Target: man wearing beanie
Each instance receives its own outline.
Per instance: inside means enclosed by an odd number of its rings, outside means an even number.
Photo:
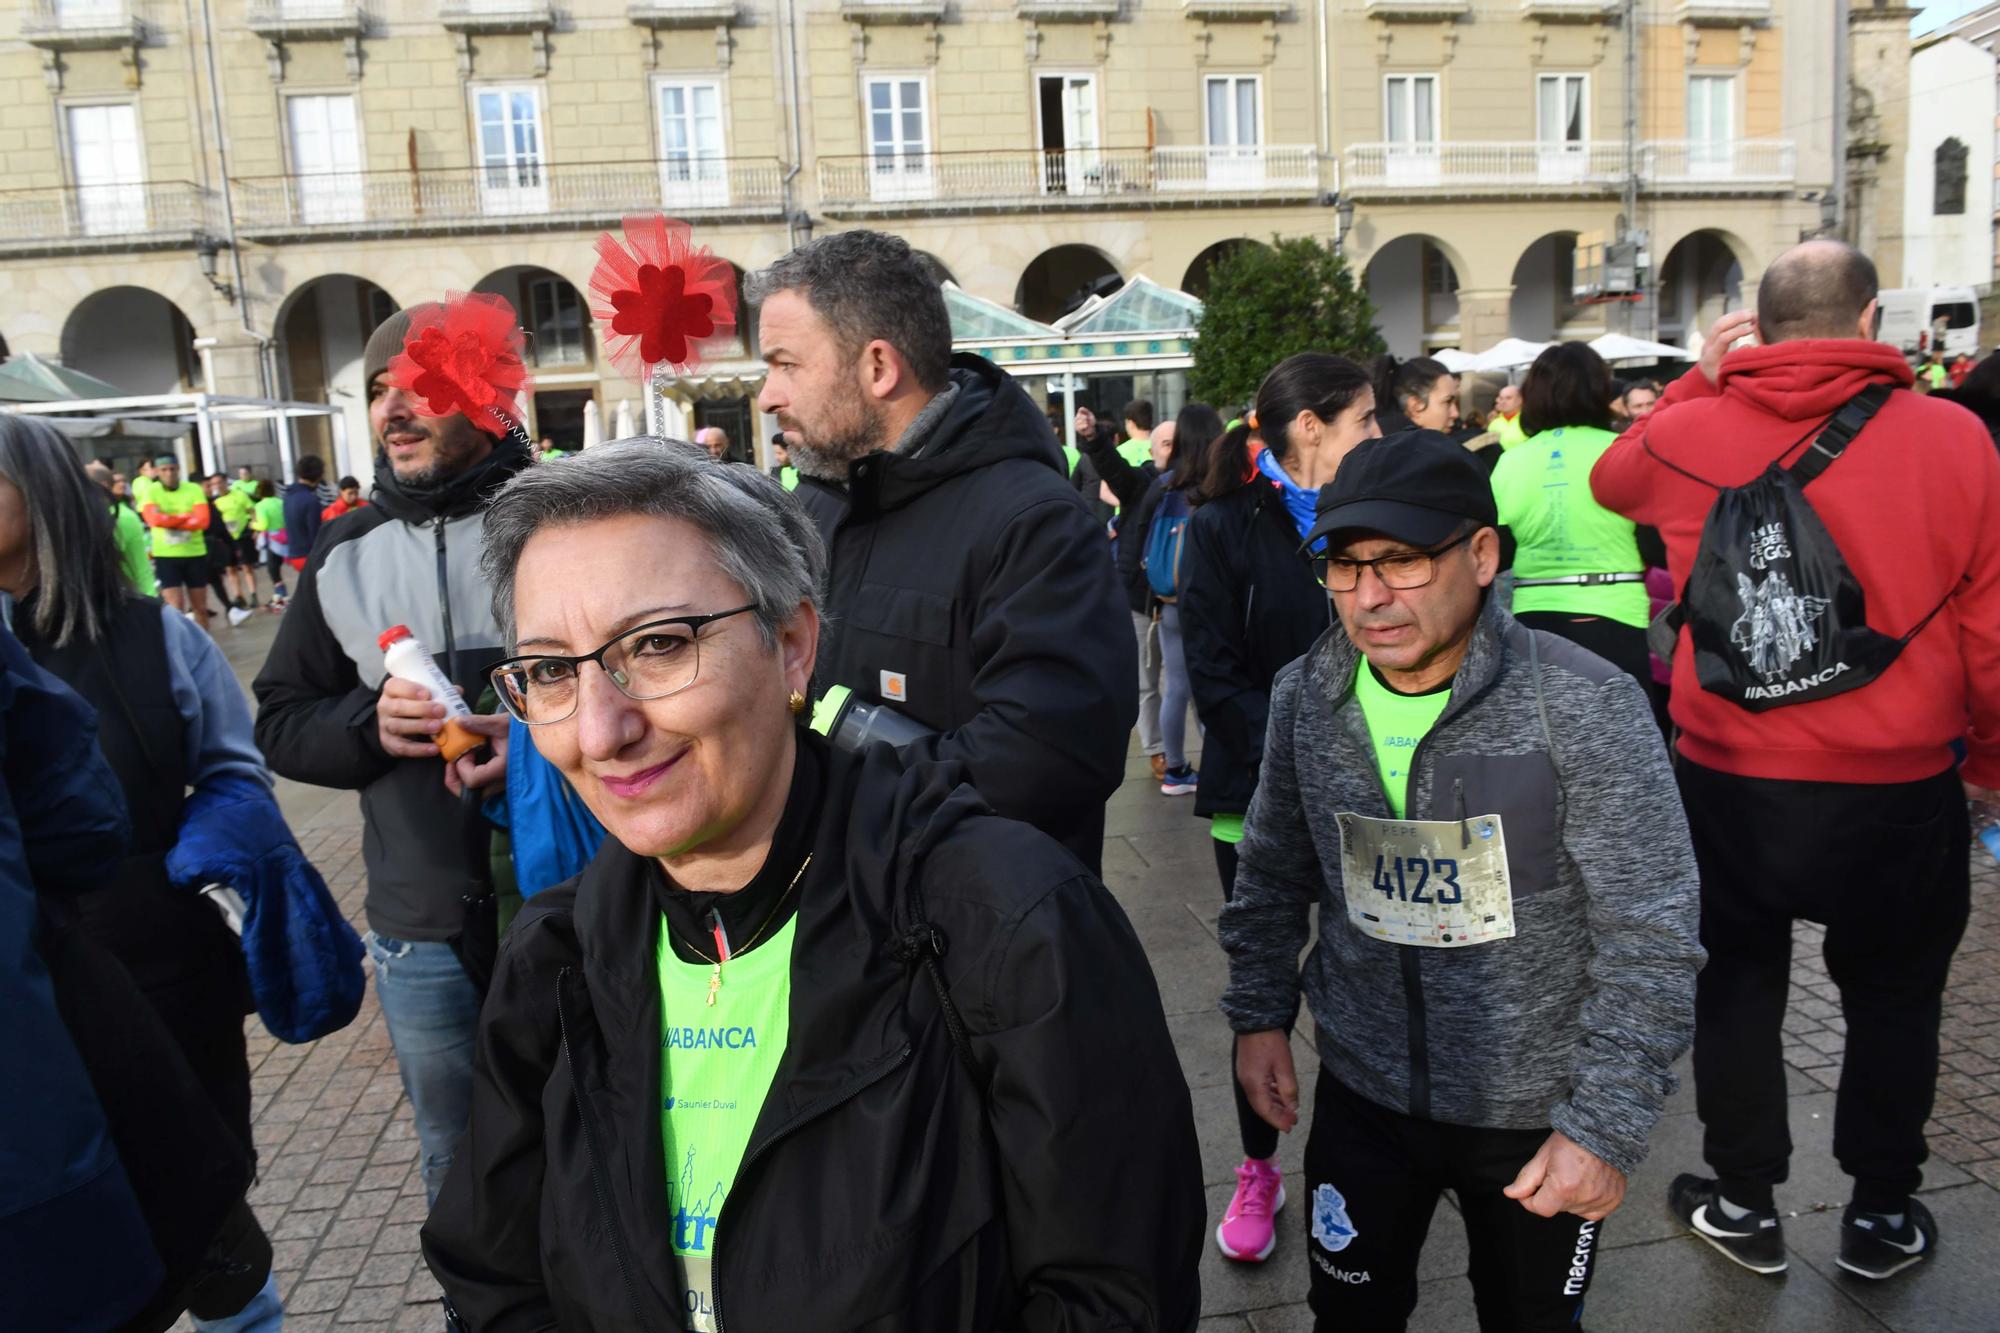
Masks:
[[[1500,559],[1494,500],[1477,459],[1433,432],[1359,444],[1321,492],[1309,542],[1327,539],[1321,574],[1345,633],[1328,633],[1275,680],[1261,777],[1247,815],[1234,892],[1219,921],[1231,978],[1221,1006],[1239,1036],[1236,1074],[1257,1113],[1282,1131],[1297,1124],[1299,1099],[1289,1042],[1303,993],[1323,1042],[1314,1116],[1305,1151],[1310,1299],[1318,1328],[1401,1328],[1416,1305],[1418,1259],[1441,1191],[1454,1190],[1468,1234],[1474,1300],[1482,1328],[1574,1329],[1601,1249],[1600,1225],[1617,1208],[1675,1080],[1669,1067],[1691,1041],[1698,918],[1694,857],[1665,751],[1642,690],[1627,674],[1569,642],[1519,624],[1490,592]]]
[[[312,549],[266,664],[255,681],[257,741],[274,771],[300,782],[361,792],[369,938],[378,995],[414,1115],[427,1191],[435,1199],[469,1112],[474,1033],[481,996],[452,943],[466,930],[468,906],[490,896],[486,828],[476,809],[446,790],[443,759],[433,741],[444,711],[405,682],[386,678],[378,637],[391,626],[406,625],[471,701],[480,698],[486,672],[504,653],[503,637],[490,608],[491,587],[478,571],[483,547],[482,503],[530,460],[521,441],[485,434],[464,416],[430,417],[384,374],[419,309],[391,316],[368,340],[363,358],[371,428],[377,451],[373,503],[326,529]]]

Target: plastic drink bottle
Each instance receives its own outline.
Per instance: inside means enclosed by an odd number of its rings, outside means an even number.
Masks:
[[[396,625],[383,632],[378,639],[378,646],[383,650],[385,671],[391,676],[416,684],[425,689],[433,701],[445,705],[446,715],[443,728],[435,740],[447,764],[485,742],[483,738],[459,725],[459,720],[473,715],[463,698],[436,663],[426,646],[405,625]]]

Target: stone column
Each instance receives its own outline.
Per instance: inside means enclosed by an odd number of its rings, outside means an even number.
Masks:
[[[1850,101],[1847,153],[1850,175],[1846,239],[1869,254],[1888,285],[1898,283],[1903,272],[1905,156],[1908,150],[1909,114],[1910,23],[1918,10],[1882,0],[1854,0],[1849,13]]]
[[[1463,350],[1474,353],[1482,352],[1509,335],[1510,307],[1513,291],[1512,286],[1482,289],[1459,289],[1457,293],[1459,310],[1460,346]]]

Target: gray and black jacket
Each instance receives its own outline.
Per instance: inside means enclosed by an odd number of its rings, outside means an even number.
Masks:
[[[487,886],[489,829],[474,807],[461,802],[444,788],[441,761],[392,759],[380,746],[374,710],[385,676],[378,636],[391,625],[407,625],[470,700],[477,701],[485,688],[485,673],[506,651],[492,608],[490,585],[479,575],[485,500],[529,461],[520,445],[503,440],[484,461],[430,492],[400,487],[386,461],[379,458],[371,505],[342,516],[321,530],[264,666],[255,680],[257,742],[274,772],[302,783],[361,791],[369,926],[380,935],[408,941],[444,941],[461,931],[465,897]]]
[[[1633,679],[1580,647],[1522,625],[1489,596],[1440,719],[1412,754],[1406,816],[1437,821],[1499,813],[1505,832],[1517,935],[1459,950],[1405,946],[1366,937],[1349,924],[1341,877],[1340,813],[1392,818],[1353,686],[1361,655],[1337,628],[1277,677],[1261,774],[1248,814],[1234,894],[1219,923],[1232,974],[1221,1007],[1237,1032],[1290,1029],[1303,991],[1318,1031],[1321,1060],[1343,1084],[1382,1106],[1440,1122],[1492,1128],[1554,1128],[1628,1175],[1644,1158],[1647,1138],[1676,1082],[1669,1067],[1691,1042],[1695,975],[1701,963],[1695,859],[1668,759],[1646,701]],[[1314,904],[1320,909],[1318,940],[1300,971]]]

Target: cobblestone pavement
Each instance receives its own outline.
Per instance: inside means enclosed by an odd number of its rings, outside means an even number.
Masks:
[[[1954,965],[1945,1009],[1943,1059],[1924,1193],[1944,1233],[1936,1260],[1888,1284],[1867,1284],[1837,1273],[1832,1261],[1847,1183],[1830,1157],[1831,1116],[1844,1028],[1813,927],[1798,930],[1786,1050],[1792,1089],[1793,1179],[1778,1192],[1794,1262],[1783,1279],[1755,1278],[1680,1232],[1664,1210],[1665,1185],[1677,1171],[1700,1168],[1700,1131],[1686,1074],[1621,1211],[1608,1222],[1587,1324],[1594,1330],[1921,1330],[1925,1333],[1992,1333],[2000,1324],[1991,1266],[2000,1241],[2000,866],[1975,845],[1973,918]],[[417,1252],[425,1205],[410,1114],[371,986],[355,1024],[304,1048],[279,1044],[251,1019],[250,1042],[261,1177],[251,1196],[274,1244],[291,1331],[443,1329],[436,1289]],[[1214,1008],[1225,970],[1213,933],[1220,895],[1205,823],[1190,818],[1188,800],[1160,797],[1136,754],[1109,813],[1104,874],[1149,951],[1196,1107],[1211,1213],[1220,1215],[1237,1162],[1226,1027]],[[1278,1249],[1263,1266],[1228,1265],[1209,1246],[1203,1266],[1204,1333],[1300,1333],[1308,1329],[1302,1211],[1293,1203],[1281,1217]],[[303,845],[358,928],[363,889],[358,808],[353,796],[280,783],[280,799]],[[1415,1330],[1475,1329],[1462,1231],[1450,1206],[1440,1208],[1423,1256]],[[275,617],[261,616],[221,640],[246,687],[275,631]],[[1280,1148],[1292,1199],[1303,1199],[1300,1132]],[[1307,1091],[1318,1068],[1306,1033],[1299,1069]]]

